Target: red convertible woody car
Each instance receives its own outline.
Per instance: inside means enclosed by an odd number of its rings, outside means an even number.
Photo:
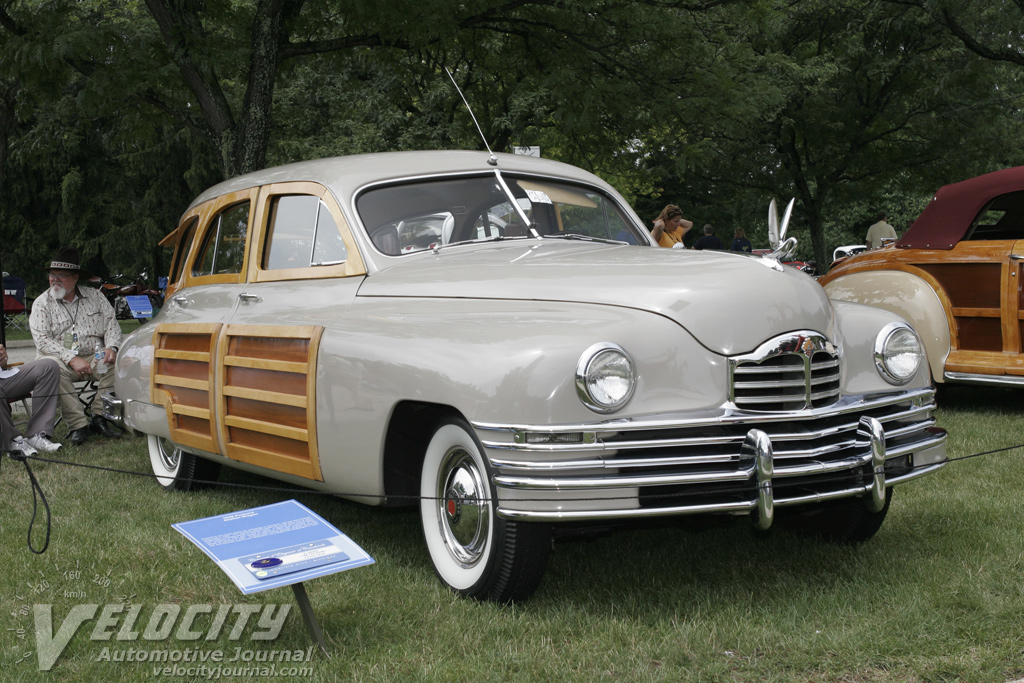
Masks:
[[[911,322],[925,344],[933,382],[1024,386],[1024,231],[1024,166],[991,173],[940,188],[921,215],[894,245],[848,258],[820,280],[830,298],[875,305],[890,310]]]

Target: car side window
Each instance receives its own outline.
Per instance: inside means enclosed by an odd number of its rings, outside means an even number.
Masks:
[[[230,206],[212,219],[192,271],[192,276],[241,273],[245,254],[247,229],[251,203],[247,201]]]
[[[283,195],[273,199],[267,229],[267,236],[260,266],[267,270],[274,270],[338,264],[345,262],[347,251],[337,225],[326,206],[318,197],[309,195]]]
[[[979,212],[965,238],[970,241],[999,240],[1013,240],[1024,239],[1024,191],[1018,191],[999,196],[994,199]]]
[[[182,273],[195,230],[198,224],[198,217],[193,217],[182,231],[180,236],[175,246],[170,273],[169,280],[170,283],[178,282]]]

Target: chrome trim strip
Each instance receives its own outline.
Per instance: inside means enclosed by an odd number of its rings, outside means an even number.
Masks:
[[[800,422],[863,412],[923,398],[932,399],[935,391],[930,387],[896,393],[885,393],[882,398],[860,398],[848,404],[834,404],[823,407],[772,414],[750,413],[735,409],[723,408],[723,413],[705,418],[673,419],[641,419],[621,418],[598,422],[558,425],[537,425],[472,422],[474,429],[485,431],[514,432],[532,432],[542,434],[560,434],[570,432],[629,432],[710,427],[749,424],[756,426],[773,423]],[[909,409],[904,415],[916,410],[933,410],[935,404],[931,403]],[[498,443],[495,447],[513,447],[519,445]],[[616,444],[614,448],[621,448],[622,444]],[[665,443],[656,441],[648,443]]]
[[[550,511],[538,512],[516,509],[499,505],[497,515],[501,518],[528,521],[566,522],[571,521],[591,521],[676,516],[707,513],[727,513],[748,512],[756,509],[757,501],[749,501],[659,508],[603,509],[584,511]],[[790,498],[774,498],[774,506],[781,507],[820,502],[861,495],[870,490],[870,484],[838,491]],[[888,479],[886,486],[890,487],[931,473],[946,465],[945,461],[927,467],[915,470],[908,474]]]
[[[656,447],[742,444],[743,436],[738,434],[726,436],[687,437],[671,439],[605,442],[598,439],[585,443],[547,444],[525,443],[525,435],[521,439],[517,437],[515,443],[482,440],[483,445],[489,449],[531,452],[605,452]],[[774,442],[812,440],[854,431],[859,423],[852,421],[810,432],[786,432],[771,434]],[[520,426],[516,427],[503,427],[473,423],[475,428],[492,431],[507,431],[511,429],[524,435],[528,433],[551,435],[562,433],[562,429],[548,426],[533,428]],[[924,413],[931,412],[935,406],[931,404],[912,408],[878,418],[883,423],[912,419]],[[889,436],[902,435],[934,424],[934,418],[929,419],[890,433]],[[693,425],[683,422],[676,422],[676,429],[690,429]],[[563,433],[578,432],[583,430],[572,426]],[[670,425],[658,429],[673,429]],[[585,430],[594,433],[592,427]],[[618,431],[636,431],[623,429]]]
[[[746,468],[725,472],[710,472],[687,474],[676,474],[637,476],[588,478],[584,477],[570,478],[555,478],[523,477],[503,475],[494,475],[492,480],[496,486],[510,489],[553,490],[582,490],[632,488],[644,486],[657,486],[708,483],[720,483],[736,481],[748,481],[755,473],[755,464]]]
[[[560,511],[538,512],[499,506],[496,514],[500,517],[507,519],[531,521],[587,521],[617,519],[630,519],[650,517],[659,517],[707,513],[748,512],[756,506],[754,500],[721,504],[707,504],[687,506],[677,506],[662,508],[641,508],[580,511]]]
[[[917,478],[933,472],[943,467],[948,463],[948,458],[947,460],[924,467],[916,468],[906,474],[895,477],[888,478],[886,482],[887,487],[891,487]]]
[[[1024,376],[992,375],[987,375],[946,371],[943,378],[958,383],[985,385],[1008,386],[1017,387],[1024,386]]]

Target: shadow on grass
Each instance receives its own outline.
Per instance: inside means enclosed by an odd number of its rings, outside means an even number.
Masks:
[[[1021,400],[1024,396],[1024,391],[1017,389],[983,386],[959,385],[938,385],[937,401],[940,409],[955,412],[971,412],[979,410],[994,414],[1016,416],[1021,414]]]
[[[695,531],[696,519],[682,518],[676,523],[616,529],[588,540],[569,540],[556,543],[538,593],[523,605],[530,611],[553,608],[570,611],[587,610],[605,614],[669,613],[684,618],[715,609],[742,608],[757,610],[759,605],[811,602],[833,594],[839,599],[848,594],[851,585],[860,586],[869,599],[885,600],[885,585],[900,582],[905,568],[941,563],[959,543],[985,543],[983,530],[969,531],[951,523],[941,501],[917,495],[909,501],[898,495],[886,523],[875,538],[860,546],[836,546],[777,528],[767,535],[754,534],[747,519]],[[388,508],[370,506],[296,487],[240,470],[222,468],[219,484],[182,495],[203,501],[197,517],[256,507],[294,498],[339,528],[377,560],[377,580],[400,592],[434,592],[434,599],[444,600],[448,592],[435,577],[422,537],[417,507]],[[132,468],[148,470],[148,457],[136,452],[145,441],[120,444],[117,450],[131,451]],[[152,488],[154,496],[162,494],[155,482],[140,479],[137,485]]]

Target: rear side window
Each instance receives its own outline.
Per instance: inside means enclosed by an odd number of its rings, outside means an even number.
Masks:
[[[309,195],[284,195],[273,199],[269,221],[261,268],[271,270],[331,265],[342,263],[346,260],[347,251],[337,225],[324,202],[317,197]]]
[[[991,201],[978,215],[965,239],[977,241],[990,240],[1013,240],[1024,239],[1024,191],[1018,191],[999,196]]]
[[[170,283],[178,282],[183,270],[187,255],[192,242],[195,230],[198,223],[198,218],[194,217],[189,222],[182,232],[176,244],[172,262],[169,280]]]
[[[245,254],[247,229],[251,204],[247,201],[229,207],[216,216],[211,222],[192,272],[192,276],[241,273]]]

